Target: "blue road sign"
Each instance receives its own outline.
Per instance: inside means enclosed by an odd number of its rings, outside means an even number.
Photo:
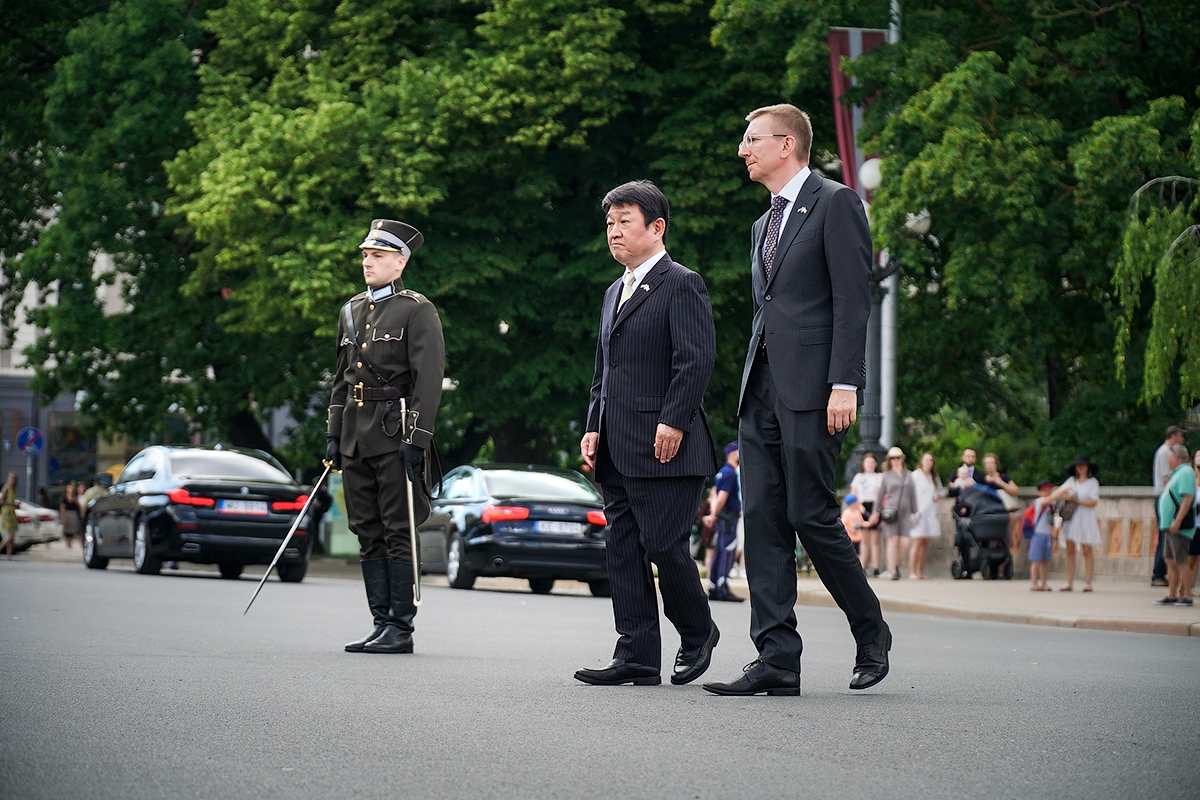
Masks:
[[[38,455],[44,448],[45,444],[45,440],[41,431],[34,427],[26,427],[19,431],[16,442],[18,449],[29,458]]]

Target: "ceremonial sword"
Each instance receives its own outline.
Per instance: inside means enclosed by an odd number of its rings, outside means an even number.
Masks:
[[[255,600],[272,571],[282,556],[289,542],[294,535],[315,497],[316,493],[332,469],[332,462],[324,461],[325,469],[310,491],[309,496],[277,551],[274,557],[261,579],[243,614],[247,613]],[[411,501],[411,487],[409,491]]]
[[[418,607],[422,604],[420,588],[420,554],[417,530],[415,520],[413,483],[409,476],[406,463],[403,468],[407,495],[407,507],[410,526],[410,546],[412,550],[413,582],[413,604]],[[406,400],[403,396],[400,400],[401,408],[401,419],[407,425],[408,413]]]

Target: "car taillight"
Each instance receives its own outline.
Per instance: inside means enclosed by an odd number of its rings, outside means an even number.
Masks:
[[[589,511],[587,514],[587,521],[592,524],[603,527],[607,525],[606,517],[602,511]]]
[[[56,517],[52,515],[48,514],[39,515],[39,520],[42,522],[50,522],[55,521]]]
[[[18,515],[17,520],[19,524],[24,524],[32,522],[32,517],[25,515]]]
[[[172,503],[199,507],[211,507],[215,506],[215,500],[211,498],[193,496],[185,489],[180,488],[171,491],[167,493],[167,497]]]
[[[308,500],[308,495],[298,495],[294,501],[282,501],[272,502],[271,507],[273,511],[301,511]]]
[[[523,520],[528,518],[530,513],[529,509],[525,507],[497,506],[488,506],[483,509],[482,516],[482,522],[486,523],[500,521],[504,521]]]

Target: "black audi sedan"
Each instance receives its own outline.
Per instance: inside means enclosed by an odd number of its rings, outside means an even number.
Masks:
[[[532,591],[541,594],[550,593],[557,578],[586,581],[594,596],[609,596],[610,591],[605,559],[605,520],[601,495],[580,473],[548,467],[502,464],[461,466],[446,473],[439,496],[433,500],[431,518],[419,528],[424,571],[445,572],[452,588],[471,589],[478,575],[526,578]]]
[[[137,573],[157,574],[165,560],[217,565],[223,578],[238,579],[245,565],[270,563],[308,497],[277,460],[262,451],[214,446],[198,447],[151,446],[131,459],[113,485],[89,505],[84,534],[83,558],[88,568],[106,569],[110,558],[132,558]],[[276,566],[281,581],[301,582],[307,570],[312,540],[304,520]]]

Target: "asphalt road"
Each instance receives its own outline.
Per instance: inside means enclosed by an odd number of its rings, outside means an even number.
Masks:
[[[614,638],[609,601],[587,597],[426,587],[413,656],[350,655],[340,646],[369,627],[360,584],[318,577],[297,585],[269,582],[248,616],[240,615],[255,586],[249,577],[232,583],[200,574],[139,576],[118,565],[99,573],[73,565],[0,562],[0,798],[679,798],[1088,798],[1194,798],[1200,795],[1200,724],[1197,717],[1200,639],[1051,628],[893,614],[893,673],[877,689],[855,694],[846,689],[855,648],[837,610],[799,607],[806,645],[802,698],[718,698],[688,686],[590,688],[570,678],[576,668],[606,663]],[[755,655],[747,638],[748,604],[716,604],[714,613],[724,635],[707,678],[730,679]],[[665,635],[664,663],[671,663],[678,640]]]

